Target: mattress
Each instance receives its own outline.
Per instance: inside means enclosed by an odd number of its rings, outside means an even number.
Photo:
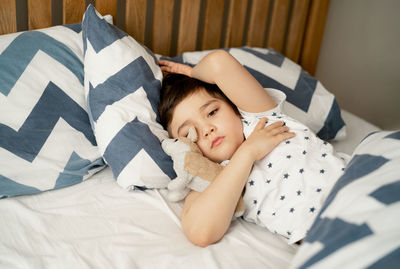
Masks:
[[[204,248],[193,245],[185,238],[179,220],[182,204],[167,202],[165,191],[152,190],[128,192],[120,187],[113,178],[111,168],[105,168],[86,181],[76,185],[35,195],[14,197],[0,200],[0,268],[287,268],[298,249],[298,245],[290,246],[279,237],[258,226],[239,219],[235,220],[222,240],[214,245]],[[348,136],[345,140],[332,142],[337,150],[349,154],[363,138],[367,134],[379,128],[344,110],[342,115],[348,126]]]

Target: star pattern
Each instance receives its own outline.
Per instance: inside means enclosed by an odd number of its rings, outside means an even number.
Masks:
[[[299,196],[303,193],[299,190],[295,193],[297,193],[297,196]]]
[[[258,173],[248,181],[248,186],[252,187],[245,190],[253,193],[253,197],[247,202],[252,204],[252,217],[258,223],[260,222],[269,229],[289,239],[294,236],[295,226],[299,219],[313,219],[318,212],[317,208],[321,207],[321,195],[327,191],[325,180],[320,180],[324,178],[328,179],[333,170],[329,163],[332,158],[332,152],[331,147],[322,147],[330,144],[328,142],[320,140],[315,140],[316,135],[307,128],[296,131],[296,136],[292,139],[286,140],[276,148],[280,148],[279,154],[271,156],[274,151],[267,155],[269,157],[261,160]],[[291,121],[287,119],[285,115],[274,113],[268,114],[269,124],[282,119],[284,125],[291,127]],[[253,128],[255,122],[247,119],[243,121],[243,125],[248,125],[248,129]],[[270,224],[270,218],[279,218],[272,222],[276,224]],[[319,147],[310,144],[318,142]],[[341,165],[336,171],[344,169]],[[313,163],[313,160],[318,160],[318,162]],[[270,193],[272,198],[267,198]],[[309,177],[313,183],[309,183]],[[318,181],[322,183],[318,186]],[[259,181],[264,184],[258,184]],[[263,191],[259,191],[260,187]]]

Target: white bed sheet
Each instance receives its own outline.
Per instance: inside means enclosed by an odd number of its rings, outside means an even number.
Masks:
[[[297,246],[288,246],[283,240],[264,229],[240,219],[233,222],[227,234],[220,242],[206,248],[202,248],[192,245],[184,236],[179,221],[182,203],[168,203],[162,191],[127,192],[117,185],[112,176],[111,169],[106,168],[85,182],[66,188],[36,195],[16,197],[0,200],[0,268],[183,268],[287,268],[297,250]],[[348,139],[334,143],[336,149],[349,154],[366,134],[379,128],[344,110],[343,116],[348,126]]]

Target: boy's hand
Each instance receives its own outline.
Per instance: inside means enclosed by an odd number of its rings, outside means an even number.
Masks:
[[[191,77],[192,75],[192,67],[191,67],[188,65],[177,63],[171,61],[165,60],[159,60],[159,64],[162,71],[166,71],[172,73],[176,73],[185,75]]]
[[[295,133],[291,132],[288,132],[289,128],[285,126],[283,121],[276,122],[268,126],[264,126],[268,122],[268,118],[261,118],[251,134],[242,145],[249,151],[254,160],[259,160],[268,154],[277,146],[283,141],[291,138],[295,136]]]

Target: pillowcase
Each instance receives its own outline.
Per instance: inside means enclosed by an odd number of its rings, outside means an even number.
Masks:
[[[67,186],[80,182],[88,178],[105,165],[98,151],[89,120],[84,96],[83,81],[83,59],[81,35],[81,24],[58,26],[40,30],[23,32],[0,36],[0,194],[2,198],[16,195],[31,194]]]
[[[162,150],[160,141],[168,137],[167,133],[158,122],[158,118],[156,113],[159,100],[159,91],[161,87],[162,73],[152,52],[137,42],[131,37],[113,25],[107,23],[91,4],[86,11],[82,22],[84,51],[85,92],[89,109],[90,119],[99,148],[107,164],[111,167],[113,174],[119,185],[128,189],[165,188],[171,179],[176,177],[170,157]]]
[[[305,71],[297,64],[272,49],[244,47],[239,48],[230,48],[226,49],[257,79],[264,88],[274,88],[283,91],[287,97],[287,102],[284,103],[283,110],[288,116],[298,120],[307,126],[322,139],[326,140],[344,138],[346,134],[345,128],[345,124],[342,118],[339,106],[333,94],[327,91],[320,82]],[[197,51],[195,52],[187,52],[169,60],[194,65],[203,57],[211,51]]]
[[[396,268],[400,262],[400,232],[398,225],[400,210],[400,179],[399,175],[400,159],[400,131],[391,132],[381,131],[372,134],[365,138],[355,150],[351,159],[343,174],[334,186],[317,218],[292,262],[291,268],[377,268]]]

